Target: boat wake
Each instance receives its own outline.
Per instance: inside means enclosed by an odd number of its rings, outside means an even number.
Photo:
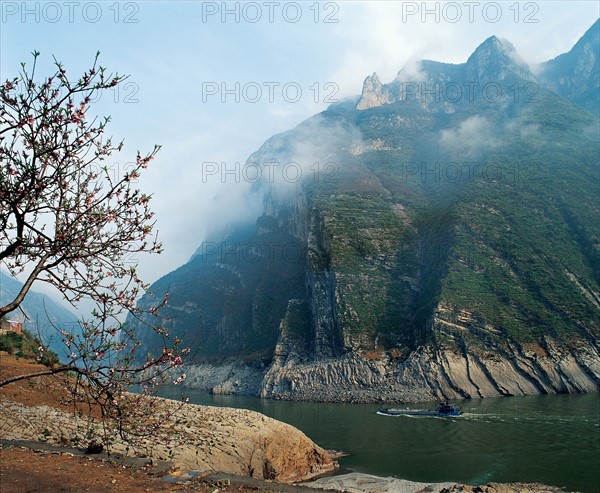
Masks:
[[[427,417],[440,417],[444,418],[449,417],[460,417],[463,411],[455,405],[445,401],[439,404],[438,410],[413,409],[405,408],[403,409],[397,408],[379,409],[376,413],[380,415],[391,416]]]
[[[449,416],[429,415],[425,415],[403,414],[390,414],[383,412],[378,411],[375,413],[382,416],[393,417],[402,417],[414,419],[423,419],[421,418],[436,419],[447,420],[448,418],[457,417],[461,417],[463,416]]]

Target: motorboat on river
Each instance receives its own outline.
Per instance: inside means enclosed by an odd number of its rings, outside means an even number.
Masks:
[[[399,408],[379,409],[376,414],[387,416],[423,416],[446,417],[460,417],[463,411],[455,405],[445,401],[440,403],[439,407],[435,410],[415,409],[405,408],[403,409]]]

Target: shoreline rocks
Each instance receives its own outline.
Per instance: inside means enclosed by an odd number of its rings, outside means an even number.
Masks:
[[[318,479],[304,485],[315,488],[330,489],[352,493],[420,493],[424,492],[433,493],[566,493],[562,488],[543,485],[538,483],[492,483],[476,486],[457,484],[452,482],[434,483],[415,482],[391,477],[382,477],[360,473],[350,473]]]
[[[220,408],[187,404],[182,407],[180,403],[154,397],[162,410],[172,413],[166,426],[144,444],[146,449],[151,451],[151,457],[172,462],[183,472],[194,470],[209,470],[287,483],[307,480],[334,471],[337,465],[329,453],[317,445],[296,428],[253,411],[242,409]],[[70,413],[46,406],[27,406],[5,399],[0,404],[0,437],[4,439],[35,440],[58,444],[83,442],[89,422]],[[132,455],[126,444],[117,438],[112,448],[115,452]]]
[[[188,375],[185,386],[219,394],[251,395],[274,399],[325,402],[379,403],[384,402],[418,402],[435,400],[564,393],[585,393],[598,392],[600,385],[600,354],[596,345],[582,343],[571,349],[561,348],[553,341],[547,338],[544,346],[536,351],[526,347],[510,346],[496,352],[462,352],[424,348],[416,351],[403,361],[384,353],[376,358],[365,358],[355,354],[315,361],[303,361],[294,354],[281,355],[270,368],[241,363],[209,364],[185,367],[182,371]]]

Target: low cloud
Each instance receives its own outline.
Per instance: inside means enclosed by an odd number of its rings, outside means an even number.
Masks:
[[[399,82],[426,82],[428,78],[426,72],[423,68],[422,60],[419,60],[413,57],[414,58],[409,59],[403,67],[399,72],[395,80]]]
[[[347,126],[318,115],[307,120],[291,131],[273,136],[255,153],[246,162],[248,169],[254,168],[251,174],[255,176],[260,173],[261,178],[256,187],[267,193],[273,193],[282,198],[296,191],[307,182],[324,181],[334,176],[344,165],[342,157],[344,152],[361,143],[360,133],[354,126]]]
[[[485,151],[493,149],[499,145],[499,134],[492,123],[487,118],[477,115],[464,119],[457,127],[442,130],[440,134],[440,142],[446,149],[451,150],[459,154],[461,158],[475,158]]]

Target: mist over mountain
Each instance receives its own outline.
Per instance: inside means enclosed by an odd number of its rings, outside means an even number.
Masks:
[[[266,397],[326,400],[418,399],[597,391],[600,380],[600,252],[598,188],[599,184],[598,55],[600,48],[597,21],[569,52],[531,70],[508,41],[492,37],[484,41],[462,65],[425,61],[404,68],[392,82],[383,85],[376,73],[365,79],[360,97],[335,104],[291,130],[271,137],[245,163],[263,170],[253,189],[264,196],[264,211],[254,224],[235,228],[221,241],[204,243],[188,263],[156,282],[139,304],[146,307],[169,291],[169,304],[163,313],[167,329],[190,345],[190,384],[220,392],[258,393]],[[148,351],[156,351],[161,344],[139,325],[138,332]]]

